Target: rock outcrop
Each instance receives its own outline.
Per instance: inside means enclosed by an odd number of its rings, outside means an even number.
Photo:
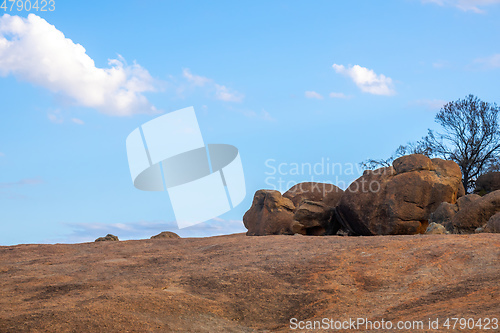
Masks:
[[[353,330],[319,329],[290,329],[291,318],[311,322],[327,318],[341,321],[360,316],[374,323],[383,319],[396,325],[397,321],[424,321],[455,317],[476,318],[498,318],[500,311],[500,234],[483,234],[474,235],[452,235],[372,237],[303,237],[284,236],[248,237],[242,234],[194,238],[181,238],[174,241],[144,240],[98,244],[92,243],[76,244],[0,246],[0,332],[18,333],[35,332],[268,332],[278,333],[303,332],[463,332],[499,332],[495,329],[449,330],[444,329],[402,330],[371,330],[362,326]]]
[[[477,228],[483,228],[490,218],[498,212],[500,212],[500,190],[497,190],[474,200],[460,209],[456,215],[452,218],[450,227],[454,233],[469,234],[474,233]]]
[[[414,154],[398,158],[393,162],[393,166],[372,170],[365,171],[363,175],[351,184],[342,197],[336,210],[342,225],[355,235],[388,235],[425,233],[430,213],[435,211],[442,202],[447,202],[453,204],[465,193],[461,180],[461,172],[459,167],[455,162],[438,159],[430,159],[424,155]]]
[[[108,241],[119,241],[119,238],[117,236],[110,234],[108,234],[104,237],[100,237],[95,240],[95,242]]]
[[[150,239],[165,239],[180,238],[180,236],[173,232],[168,231],[164,231],[157,235],[151,237]]]
[[[474,193],[482,196],[489,193],[500,189],[500,172],[489,172],[478,177],[476,181]]]
[[[459,198],[455,204],[453,204],[446,202],[442,202],[434,212],[430,214],[429,220],[429,224],[436,223],[441,225],[446,228],[448,232],[457,233],[451,222],[453,218],[458,212],[459,210],[464,209],[472,205],[476,200],[482,198],[476,194],[469,194]]]
[[[332,184],[310,182],[306,182],[295,185],[282,195],[279,191],[271,190],[260,190],[255,193],[251,208],[245,214],[243,218],[244,225],[248,230],[247,235],[251,236],[285,234],[322,235],[327,235],[334,234],[340,229],[340,225],[334,213],[334,209],[340,200],[343,193],[341,189]]]
[[[280,192],[275,190],[260,190],[255,193],[251,207],[245,214],[243,218],[244,225],[248,230],[247,235],[251,236],[266,235],[293,234],[292,228],[292,224],[295,206],[291,200],[282,196]]]

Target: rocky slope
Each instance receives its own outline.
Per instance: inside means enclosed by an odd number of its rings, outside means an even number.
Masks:
[[[381,236],[366,237],[314,236],[272,236],[252,237],[238,234],[211,238],[169,239],[91,243],[68,245],[23,245],[0,248],[0,332],[288,332],[291,318],[306,320],[329,318],[340,320],[362,317],[375,320],[423,320],[453,317],[500,318],[500,234]]]

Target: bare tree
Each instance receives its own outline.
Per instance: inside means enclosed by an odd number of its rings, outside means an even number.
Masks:
[[[442,126],[444,133],[429,130],[428,135],[415,143],[409,143],[405,146],[400,146],[392,156],[387,159],[375,160],[369,159],[359,164],[366,168],[373,168],[391,165],[393,160],[404,155],[418,153],[433,157],[437,157],[455,161],[460,167],[463,176],[462,181],[467,194],[471,192],[478,176],[486,172],[500,170],[500,129],[498,119],[500,108],[495,104],[484,102],[473,95],[469,95],[465,98],[445,104],[435,117],[435,121]]]
[[[431,155],[455,161],[459,165],[462,172],[464,189],[469,193],[473,189],[476,178],[489,169],[497,169],[500,155],[500,135],[498,119],[499,107],[495,104],[484,102],[471,94],[464,99],[460,99],[454,102],[450,102],[443,106],[434,119],[444,128],[443,134],[429,130],[428,135],[423,140]]]
[[[360,163],[361,167],[365,169],[375,169],[381,167],[386,167],[391,166],[393,161],[399,157],[410,154],[422,154],[427,156],[431,156],[432,152],[427,146],[425,141],[419,141],[415,142],[410,142],[405,145],[401,145],[396,149],[395,153],[388,158],[375,160],[376,159],[368,159]]]

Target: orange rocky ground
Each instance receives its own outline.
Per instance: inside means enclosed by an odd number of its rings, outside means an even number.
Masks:
[[[500,234],[349,237],[270,236],[254,237],[237,234],[219,237],[87,243],[70,245],[25,245],[0,247],[0,332],[287,332],[300,330],[290,330],[290,319],[309,320],[328,318],[336,320],[363,317],[373,320],[391,320],[394,324],[401,320],[422,321],[439,318],[442,324],[447,317],[500,318]],[[438,332],[425,328],[425,332]],[[453,332],[442,328],[441,332]]]

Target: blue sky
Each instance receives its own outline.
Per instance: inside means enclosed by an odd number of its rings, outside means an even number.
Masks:
[[[53,12],[0,10],[0,244],[74,242],[91,241],[110,232],[124,239],[141,239],[169,229],[185,237],[215,235],[246,231],[241,221],[244,213],[250,206],[255,191],[262,188],[282,189],[301,181],[332,181],[344,188],[361,173],[356,164],[367,158],[384,158],[391,154],[398,145],[425,135],[427,128],[436,128],[433,117],[443,103],[474,94],[486,101],[499,103],[498,82],[500,71],[500,0],[399,0],[395,1],[292,1],[202,2],[186,1],[56,2]],[[231,211],[213,220],[178,231],[168,194],[139,191],[133,187],[127,163],[125,139],[132,130],[161,114],[194,105],[205,143],[230,143],[239,148],[248,190],[245,200]]]

